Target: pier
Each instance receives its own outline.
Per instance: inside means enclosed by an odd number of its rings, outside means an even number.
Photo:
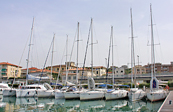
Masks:
[[[172,112],[173,110],[173,91],[170,91],[170,92],[165,100],[159,109],[158,112]]]

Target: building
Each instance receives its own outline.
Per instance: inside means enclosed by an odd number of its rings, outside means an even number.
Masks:
[[[94,74],[97,74],[95,75],[99,77],[106,74],[106,67],[100,66],[95,66],[94,68],[93,66],[93,70]]]
[[[169,73],[167,72],[173,73],[173,62],[169,63],[171,64],[167,64],[155,63],[155,73]],[[152,64],[149,64],[144,66],[146,69],[146,73],[151,73],[151,69],[152,65],[151,67]]]
[[[30,75],[34,76],[38,76],[41,77],[39,76],[46,77],[44,76],[49,77],[49,79],[50,79],[54,78],[51,76],[51,70],[44,69],[43,71],[43,69],[39,69],[35,67],[30,67],[32,68],[28,68],[28,71]],[[22,69],[22,76],[25,77],[26,77],[27,71],[27,69]],[[58,72],[52,71],[53,74],[58,74]]]
[[[90,78],[92,74],[91,73],[91,69],[85,68],[84,67],[84,71],[83,68],[78,68],[78,79],[88,79],[89,76]],[[69,69],[68,72],[68,76],[67,81],[71,82],[72,83],[76,83],[76,68],[72,69]],[[62,79],[62,83],[65,84],[66,78],[66,71],[62,71],[64,72],[61,74]],[[93,76],[96,76],[96,74],[93,74]],[[83,76],[82,77],[82,73],[83,71]]]
[[[114,77],[124,77],[125,73],[125,70],[129,68],[128,67],[124,65],[122,66],[118,68],[119,67],[114,67]],[[112,72],[108,72],[108,76],[111,77],[112,77]],[[112,66],[110,67],[111,69],[112,71]]]
[[[132,73],[135,74],[136,72],[136,75],[145,74],[146,74],[146,68],[145,67],[140,65],[136,65],[135,68],[135,70],[133,66]]]
[[[68,67],[67,68],[68,69],[72,69],[76,68],[75,65],[75,63],[73,62],[65,62],[65,65],[56,65],[52,66],[53,71],[58,72],[59,72],[60,69],[61,74],[63,71],[67,71],[66,70],[66,63]],[[46,69],[51,70],[51,66],[47,66],[49,67],[46,67]]]
[[[17,65],[6,62],[1,62],[0,65],[0,74],[2,78],[5,78],[9,79],[11,77],[16,77],[14,76],[19,77],[21,76],[21,69],[22,67]]]

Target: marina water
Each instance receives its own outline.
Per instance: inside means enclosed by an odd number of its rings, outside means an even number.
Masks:
[[[157,112],[161,105],[162,105],[163,101],[155,102],[154,103],[147,101],[143,101],[143,100],[132,102],[127,99],[115,100],[108,101],[102,100],[89,101],[71,100],[60,99],[48,98],[22,98],[10,97],[6,97],[0,96],[1,100],[0,101],[0,112],[10,112],[14,111],[23,112],[65,112],[100,112],[98,111],[105,112],[111,112],[116,111],[121,112],[125,111],[132,112],[130,111],[137,112]]]

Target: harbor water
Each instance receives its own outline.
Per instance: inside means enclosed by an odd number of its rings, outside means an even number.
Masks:
[[[60,99],[48,98],[23,98],[9,97],[5,97],[1,96],[0,103],[0,112],[14,112],[12,111],[21,112],[100,112],[98,111],[105,112],[114,112],[112,111],[125,112],[157,112],[161,105],[162,105],[163,101],[153,103],[148,101],[143,101],[143,100],[132,102],[127,99],[115,100],[108,101],[102,100],[89,101],[71,100]]]

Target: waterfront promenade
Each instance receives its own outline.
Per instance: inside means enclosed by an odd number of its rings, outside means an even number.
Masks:
[[[173,91],[170,91],[170,92],[165,100],[158,111],[159,112],[172,112],[173,110]]]

